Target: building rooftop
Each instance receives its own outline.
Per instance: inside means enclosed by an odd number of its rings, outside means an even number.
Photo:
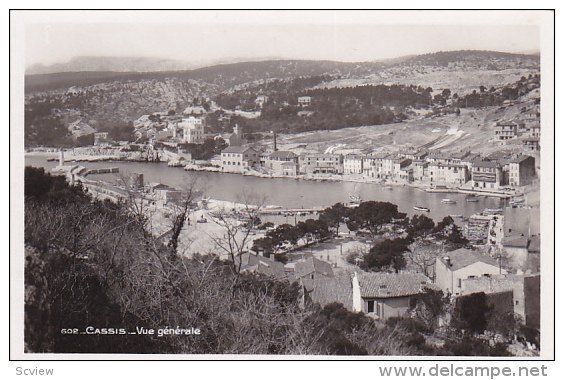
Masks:
[[[500,165],[498,162],[491,161],[487,161],[480,159],[472,162],[473,167],[493,168],[497,168],[501,166]]]
[[[314,257],[310,257],[310,258],[296,262],[294,271],[297,278],[303,277],[315,272],[320,273],[328,277],[333,277],[334,275],[332,267],[330,263],[320,260]]]
[[[271,153],[267,156],[271,159],[292,159],[297,157],[298,156],[294,153],[290,151],[275,151]]]
[[[450,260],[450,270],[455,271],[466,267],[475,263],[480,262],[496,266],[498,266],[498,262],[490,256],[486,256],[474,251],[465,248],[461,248],[447,253],[442,257],[440,259],[445,265],[449,265],[445,259],[447,256]]]
[[[414,295],[422,292],[425,287],[434,289],[437,287],[429,281],[431,280],[422,274],[414,273],[363,273],[359,275],[359,281],[361,296],[363,298],[390,298]]]
[[[244,153],[248,151],[249,150],[253,150],[257,151],[255,149],[251,147],[234,146],[230,146],[228,147],[221,152],[224,153]]]
[[[347,272],[342,272],[334,277],[319,277],[312,280],[310,297],[312,301],[318,303],[322,306],[335,302],[341,303],[346,308],[350,310],[353,308],[353,300],[352,281],[351,274]]]
[[[512,235],[514,236],[504,237],[502,240],[501,244],[505,247],[526,248],[527,248],[528,244],[528,239],[526,236],[522,235]]]

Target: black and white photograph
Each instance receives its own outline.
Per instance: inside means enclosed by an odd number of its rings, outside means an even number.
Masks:
[[[550,10],[374,10],[370,11],[336,10],[16,10],[10,12],[10,220],[10,356],[23,359],[160,358],[301,359],[547,359],[554,358],[554,277],[555,273],[554,228],[554,12]]]

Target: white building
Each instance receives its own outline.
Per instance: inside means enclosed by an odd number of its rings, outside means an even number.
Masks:
[[[345,156],[343,162],[344,170],[344,174],[363,174],[363,166],[364,156],[360,155],[351,154]]]
[[[436,259],[435,270],[435,284],[441,288],[446,293],[456,295],[462,294],[464,290],[463,287],[464,280],[484,276],[489,276],[503,274],[507,274],[506,270],[502,269],[497,261],[489,256],[481,255],[480,253],[463,248],[449,252],[443,257]]]
[[[247,170],[259,163],[260,155],[258,151],[251,147],[230,146],[221,152],[222,171],[239,172]]]
[[[302,96],[298,97],[298,105],[302,107],[307,107],[311,105],[312,98],[309,96]]]
[[[187,118],[183,118],[181,122],[178,123],[178,128],[182,130],[183,134],[182,137],[182,141],[187,143],[198,144],[203,143],[204,139],[204,126],[203,119],[191,116]]]

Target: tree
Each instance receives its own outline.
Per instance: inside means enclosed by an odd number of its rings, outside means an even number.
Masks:
[[[437,326],[439,317],[445,313],[446,305],[448,301],[444,294],[441,290],[436,290],[428,288],[425,288],[423,293],[420,294],[417,299],[417,303],[415,309],[415,315],[417,319],[424,323],[428,330],[433,331]]]
[[[387,239],[375,244],[365,256],[362,264],[364,268],[375,270],[383,270],[388,267],[392,267],[395,271],[397,273],[406,266],[406,262],[403,253],[409,250],[406,240],[401,238],[397,238],[392,240]]]
[[[241,256],[251,248],[247,246],[251,243],[251,232],[256,224],[256,221],[259,217],[261,208],[264,201],[259,201],[257,205],[252,205],[249,195],[243,194],[243,201],[238,209],[234,212],[229,211],[222,207],[219,208],[209,214],[213,222],[217,224],[220,228],[221,232],[208,235],[212,241],[219,250],[226,254],[237,279],[241,271],[242,263]],[[239,220],[243,218],[246,222]]]
[[[369,230],[373,237],[377,235],[380,229],[384,224],[389,223],[396,218],[401,216],[397,209],[397,205],[387,202],[369,201],[360,203],[358,207],[351,209],[347,223],[348,230],[355,231],[364,228]]]
[[[412,240],[413,239],[423,236],[425,236],[431,232],[435,228],[435,224],[433,220],[425,215],[420,215],[417,214],[413,215],[407,228],[408,235],[408,239]]]
[[[457,298],[453,318],[451,322],[454,326],[460,329],[464,329],[474,333],[481,334],[484,332],[488,324],[487,316],[492,308],[488,303],[486,294],[483,292],[479,292],[460,297]]]
[[[325,221],[327,225],[335,230],[335,234],[338,235],[340,226],[340,224],[344,222],[346,218],[349,213],[349,209],[341,203],[337,203],[332,206],[322,211],[319,216],[319,220]]]

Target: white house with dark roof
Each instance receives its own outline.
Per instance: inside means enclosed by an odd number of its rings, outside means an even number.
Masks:
[[[493,258],[465,248],[461,248],[454,251],[449,252],[442,257],[436,259],[435,270],[435,284],[446,293],[457,295],[461,294],[463,287],[463,281],[468,278],[505,274],[508,272],[501,268],[499,262]]]
[[[417,296],[425,291],[426,288],[433,289],[438,289],[431,281],[428,277],[418,273],[379,273],[368,273],[354,274],[352,281],[353,305],[355,305],[355,311],[361,311],[381,321],[385,321],[392,317],[401,317],[414,307],[416,303]]]

